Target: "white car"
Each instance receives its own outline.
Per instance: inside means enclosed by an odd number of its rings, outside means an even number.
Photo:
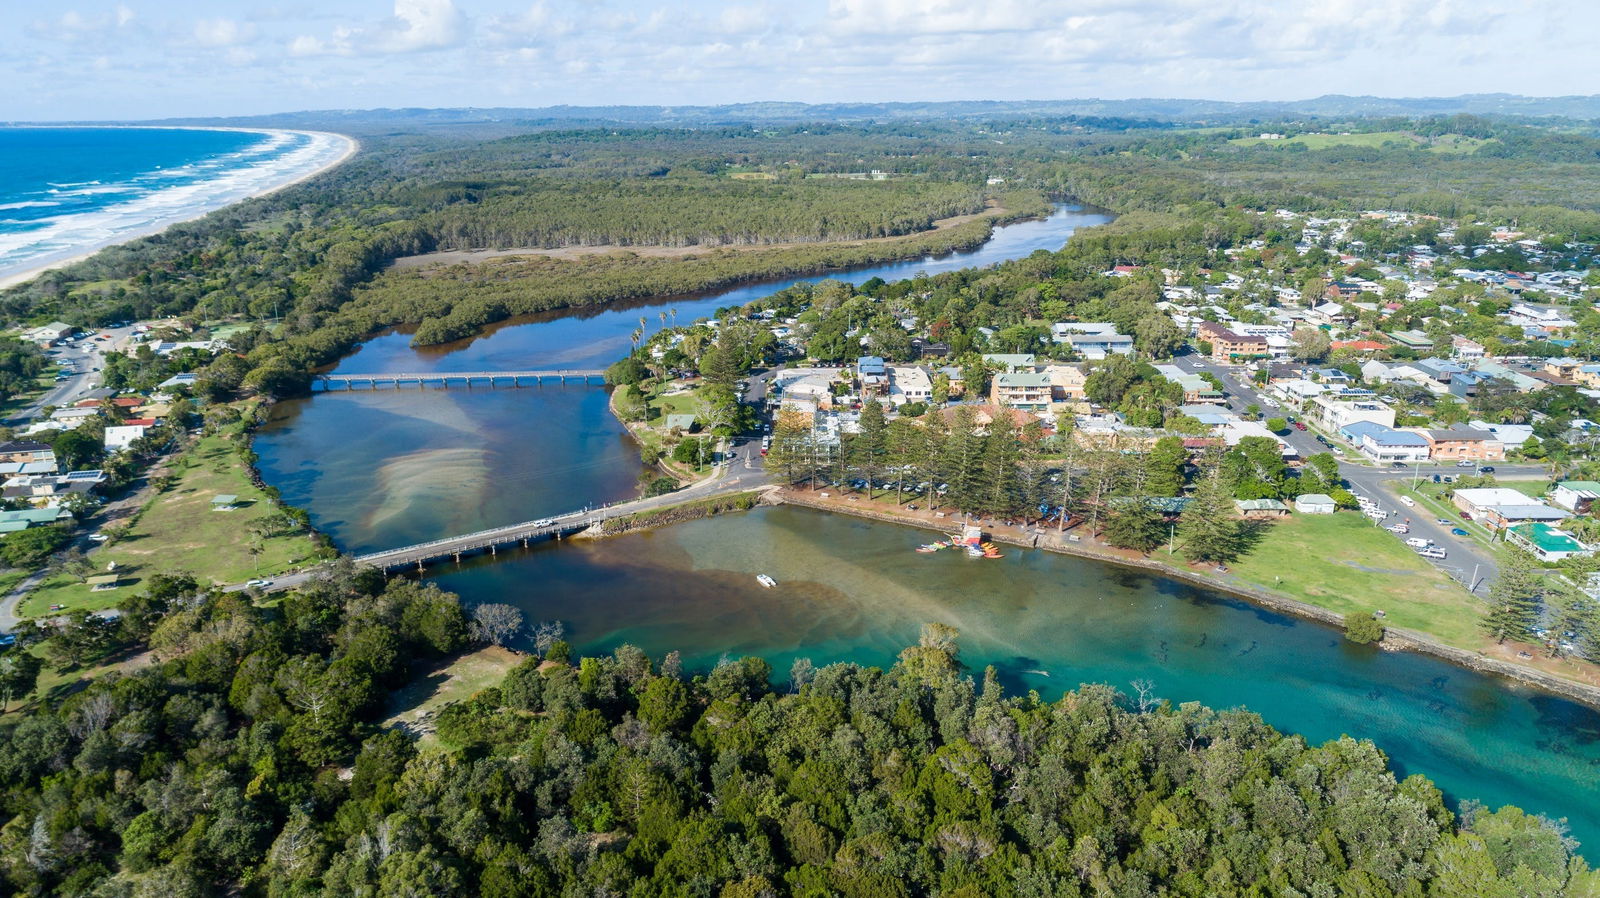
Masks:
[[[1447,552],[1443,549],[1431,547],[1418,551],[1418,555],[1425,558],[1440,560],[1447,558]]]
[[[89,535],[87,539],[98,543],[107,541],[109,537],[102,533],[97,532]]]
[[[1415,501],[1408,496],[1401,496],[1399,499],[1400,502],[1408,507],[1414,507]]]
[[[1409,538],[1405,540],[1406,545],[1414,548],[1425,549],[1432,545],[1431,540],[1419,538]]]
[[[261,588],[271,586],[273,581],[264,579],[254,579],[247,582],[246,586]]]

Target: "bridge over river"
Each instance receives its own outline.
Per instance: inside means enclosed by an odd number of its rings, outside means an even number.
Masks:
[[[333,373],[314,375],[313,386],[325,392],[335,390],[350,391],[362,388],[376,390],[385,385],[398,389],[414,383],[420,390],[434,385],[440,388],[461,387],[472,388],[474,384],[491,387],[505,386],[520,387],[531,381],[535,386],[543,386],[547,380],[563,385],[570,382],[587,383],[604,380],[604,369],[547,369],[514,371],[410,372],[374,373],[365,374]]]

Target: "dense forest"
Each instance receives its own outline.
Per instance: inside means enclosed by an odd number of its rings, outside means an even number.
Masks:
[[[462,650],[479,615],[437,589],[344,568],[266,608],[242,594],[201,593],[186,577],[155,578],[112,625],[86,617],[46,639],[46,654],[70,666],[146,643],[154,660],[13,720],[0,750],[0,882],[6,894],[159,898],[219,895],[304,896],[899,896],[1551,896],[1596,894],[1596,882],[1557,825],[1514,809],[1463,808],[1458,817],[1422,776],[1398,780],[1373,744],[1346,738],[1318,746],[1276,732],[1250,713],[1170,705],[1142,688],[1131,698],[1105,686],[1085,686],[1054,701],[1006,695],[993,670],[966,671],[953,629],[931,624],[891,670],[797,662],[777,690],[767,663],[749,657],[697,672],[624,645],[609,655],[575,658],[560,640],[544,641],[498,685],[438,713],[431,745],[377,726],[388,691],[415,673],[407,665]]]

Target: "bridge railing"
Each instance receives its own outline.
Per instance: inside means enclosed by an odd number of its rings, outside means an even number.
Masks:
[[[545,526],[532,521],[492,528],[356,556],[353,560],[358,563],[368,563],[384,559],[447,546],[497,538],[516,538],[510,535],[525,531],[540,533],[584,524],[596,518],[603,518],[607,511],[619,505],[629,505],[630,501],[619,503],[615,502],[538,519],[551,521]]]

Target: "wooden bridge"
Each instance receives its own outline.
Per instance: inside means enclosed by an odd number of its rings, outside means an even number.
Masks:
[[[436,384],[439,388],[460,387],[472,388],[474,384],[491,387],[503,386],[519,387],[530,381],[537,386],[542,386],[547,380],[562,384],[574,381],[584,384],[604,378],[604,369],[551,369],[547,370],[448,372],[410,372],[355,374],[333,373],[314,375],[314,384],[324,391],[331,391],[340,386],[344,392],[365,387],[374,391],[385,385],[397,388],[414,383],[420,390]]]

